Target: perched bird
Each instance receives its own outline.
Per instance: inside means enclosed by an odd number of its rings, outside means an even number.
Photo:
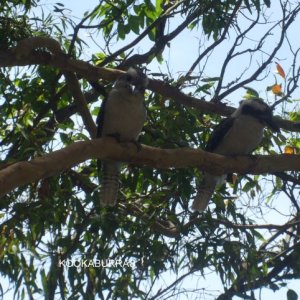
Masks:
[[[120,142],[136,142],[146,119],[146,110],[144,102],[144,95],[145,89],[148,83],[148,78],[140,71],[130,68],[127,72],[119,77],[115,83],[113,88],[109,93],[107,99],[103,102],[97,121],[98,126],[97,137],[113,136]],[[116,204],[119,187],[119,178],[121,163],[117,161],[108,160],[104,160],[102,164],[102,180],[100,190],[100,206],[113,206]]]
[[[255,98],[241,101],[239,107],[235,110],[231,116],[225,119],[218,124],[209,140],[205,149],[207,151],[224,155],[248,155],[258,147],[263,137],[263,131],[265,127],[269,127],[273,131],[278,132],[280,129],[273,119],[272,110],[269,106],[260,99]],[[207,207],[208,203],[212,196],[216,187],[224,182],[227,175],[215,176],[203,171],[203,178],[198,189],[197,194],[192,205],[193,210],[202,211]]]

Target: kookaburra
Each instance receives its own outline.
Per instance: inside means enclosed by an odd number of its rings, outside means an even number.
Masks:
[[[274,122],[271,108],[260,99],[250,99],[241,101],[239,107],[235,110],[231,116],[225,119],[218,125],[216,127],[206,146],[205,150],[207,151],[224,155],[248,155],[258,147],[263,137],[263,132],[265,127],[269,127],[273,131],[279,132],[279,126]],[[192,209],[199,211],[205,210],[213,194],[216,187],[224,182],[226,175],[220,176],[215,176],[203,171],[203,178],[198,188],[196,196],[192,205]]]
[[[106,100],[104,100],[97,120],[98,128],[97,137],[113,136],[120,142],[136,142],[146,119],[146,110],[144,102],[144,94],[148,81],[147,77],[143,73],[132,68],[130,68],[127,72],[119,77],[115,83]],[[100,190],[100,206],[113,206],[116,204],[119,188],[119,178],[121,163],[117,161],[108,160],[104,160],[102,164],[102,178]]]

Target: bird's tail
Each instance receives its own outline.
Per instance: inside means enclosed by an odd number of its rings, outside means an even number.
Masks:
[[[209,201],[211,198],[213,194],[214,190],[214,188],[210,189],[199,189],[197,194],[193,202],[192,207],[193,210],[202,212],[203,211],[205,210],[208,205]]]
[[[102,167],[102,181],[100,191],[100,205],[101,207],[110,206],[115,206],[117,200],[119,188],[120,162],[108,161],[104,161]]]
[[[218,176],[214,176],[206,173],[207,174],[203,174],[203,180],[197,190],[197,194],[194,200],[192,205],[192,209],[198,211],[204,211],[208,205],[209,202],[212,197],[216,187],[218,185],[224,180],[223,177]]]

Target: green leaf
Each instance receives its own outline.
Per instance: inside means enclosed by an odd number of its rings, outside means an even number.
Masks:
[[[210,88],[214,86],[215,82],[212,82],[205,84],[201,86],[196,89],[196,92],[200,92],[201,91],[205,93],[210,95],[211,93],[209,92]]]
[[[271,1],[269,0],[264,0],[265,5],[269,8],[271,5]]]
[[[244,0],[244,2],[246,6],[250,13],[252,13],[251,8],[251,7],[248,0]]]
[[[160,14],[161,14],[162,10],[162,5],[164,1],[162,0],[156,0],[155,6],[156,10],[157,13]]]
[[[260,12],[261,9],[260,4],[260,0],[252,0],[252,1],[254,4],[257,11]]]
[[[129,16],[128,21],[129,23],[128,24],[133,32],[136,34],[139,34],[140,25],[140,21],[141,17],[143,20],[143,17],[139,16]]]
[[[209,78],[204,78],[200,80],[203,82],[215,82],[220,80],[222,78],[220,77],[207,77]]]
[[[125,39],[126,34],[126,30],[124,24],[120,23],[118,25],[118,37],[123,40]]]
[[[247,99],[259,98],[259,96],[258,92],[254,89],[253,88],[244,86],[245,90],[246,88],[246,93],[244,97],[242,98]]]

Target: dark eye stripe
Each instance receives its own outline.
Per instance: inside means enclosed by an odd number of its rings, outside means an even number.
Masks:
[[[262,115],[270,114],[271,116],[271,110],[266,106],[264,111],[255,108],[251,105],[244,105],[242,108],[242,113],[244,114],[253,115],[254,117],[258,117]]]

